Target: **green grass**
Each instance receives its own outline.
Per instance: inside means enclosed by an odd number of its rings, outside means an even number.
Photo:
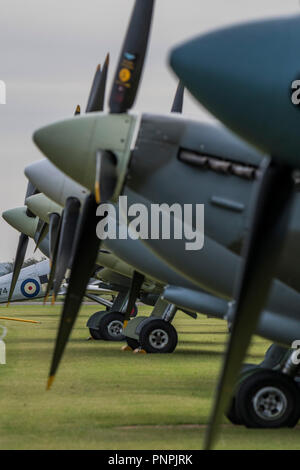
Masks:
[[[7,364],[0,367],[0,449],[201,449],[226,338],[226,324],[220,321],[201,317],[196,321],[179,312],[174,323],[179,333],[179,344],[175,353],[171,355],[137,355],[121,351],[121,343],[87,341],[88,331],[85,326],[87,319],[98,308],[93,305],[83,306],[52,389],[46,393],[45,386],[55,339],[60,307],[29,306],[24,304],[0,310],[0,315],[7,315],[43,321],[40,325],[25,324],[0,320],[1,324],[9,328],[6,340],[7,354]],[[299,449],[300,428],[275,430],[250,430],[232,425],[224,418],[216,449]],[[269,343],[255,336],[247,362],[260,362]],[[146,313],[150,310],[145,307],[140,309],[141,313]]]

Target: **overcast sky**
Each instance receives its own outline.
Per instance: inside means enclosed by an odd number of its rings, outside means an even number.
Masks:
[[[0,105],[1,168],[0,175],[0,211],[23,205],[25,191],[27,183],[23,171],[26,165],[43,157],[33,144],[31,138],[33,131],[41,126],[62,118],[71,116],[77,103],[85,106],[91,82],[97,63],[103,61],[107,51],[111,53],[111,65],[109,77],[109,88],[134,0],[1,0],[0,29],[0,79],[7,83],[7,105]],[[140,111],[167,112],[170,108],[176,86],[176,80],[167,64],[168,51],[175,45],[191,37],[226,24],[252,19],[300,12],[299,0],[156,0],[156,4],[150,45],[142,84],[135,107]],[[18,233],[0,219],[0,261],[12,260],[16,250]],[[198,115],[205,119],[211,119],[205,111],[186,94],[184,110],[186,114]],[[27,255],[32,255],[32,244]]]

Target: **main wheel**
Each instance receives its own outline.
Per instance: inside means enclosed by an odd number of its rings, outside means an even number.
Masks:
[[[236,403],[236,398],[234,397],[231,402],[230,408],[228,410],[226,414],[226,416],[232,424],[236,425],[240,425],[243,424],[242,418],[241,417],[237,410]]]
[[[121,341],[125,340],[125,336],[123,334],[123,327],[124,315],[118,312],[110,312],[103,316],[100,322],[99,327],[99,331],[98,329],[100,335],[103,340],[112,341]]]
[[[236,396],[236,408],[237,414],[241,417],[243,424],[251,428],[267,428],[294,427],[298,422],[300,415],[300,395],[299,390],[292,378],[276,371],[263,369],[246,377],[239,387]]]
[[[89,326],[89,331],[92,338],[96,340],[101,340],[103,339],[98,328],[94,328],[88,325],[90,324],[94,326],[99,326],[100,321],[99,319],[105,311],[101,310],[103,311],[98,311],[93,314],[89,319],[87,323],[88,328]]]
[[[149,353],[170,353],[174,351],[177,345],[178,339],[177,333],[175,328],[170,324],[161,319],[157,319],[150,322],[145,325],[141,330],[139,337],[140,344],[142,349]]]
[[[92,338],[96,340],[101,340],[103,339],[101,335],[99,330],[97,329],[89,328],[89,331]]]

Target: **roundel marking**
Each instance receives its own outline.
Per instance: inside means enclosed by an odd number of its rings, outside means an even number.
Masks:
[[[20,288],[21,288],[21,292],[25,297],[30,298],[37,296],[40,291],[40,286],[38,282],[34,279],[30,278],[23,281]]]

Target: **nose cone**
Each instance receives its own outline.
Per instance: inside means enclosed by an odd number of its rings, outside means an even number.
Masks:
[[[96,165],[96,154],[97,150],[110,150],[115,153],[121,161],[123,156],[128,156],[130,152],[130,147],[135,125],[136,119],[135,115],[119,114],[91,113],[78,117],[78,116],[43,127],[35,132],[33,138],[35,143],[48,159],[63,172],[73,179],[92,191],[94,189]]]
[[[293,81],[300,78],[299,48],[300,44],[300,16],[255,22],[226,28],[197,38],[174,49],[170,58],[171,66],[192,94],[213,114],[231,129],[266,153],[271,154],[279,160],[295,165],[299,165],[300,138],[299,140],[300,109],[291,102],[291,87]]]
[[[43,193],[49,196],[48,192],[53,192],[55,185],[56,187],[56,192],[59,192],[61,189],[61,179],[63,179],[63,175],[50,161],[46,159],[41,160],[31,164],[26,167],[24,172],[29,181]],[[61,178],[56,178],[56,186],[54,181],[57,172],[61,175]]]
[[[48,160],[44,159],[29,165],[25,169],[25,175],[42,193],[60,205],[64,206],[67,198],[72,196],[77,198],[82,201],[88,193],[88,190],[74,181],[61,171]]]
[[[37,228],[38,222],[38,217],[30,217],[26,214],[27,208],[25,205],[24,207],[20,207],[8,210],[2,213],[2,216],[6,222],[18,231],[23,233],[28,236],[32,238],[34,237]]]
[[[92,136],[94,128],[94,122],[93,118],[83,120],[78,117],[58,122],[44,127],[38,130],[34,134],[33,139],[35,143],[48,159],[62,171],[77,180],[79,178],[86,182],[85,176],[88,163],[88,155]]]
[[[29,209],[42,220],[47,223],[49,223],[49,214],[53,213],[57,213],[60,215],[62,211],[62,207],[57,204],[45,196],[45,195],[41,193],[30,197],[25,200],[26,204]]]

